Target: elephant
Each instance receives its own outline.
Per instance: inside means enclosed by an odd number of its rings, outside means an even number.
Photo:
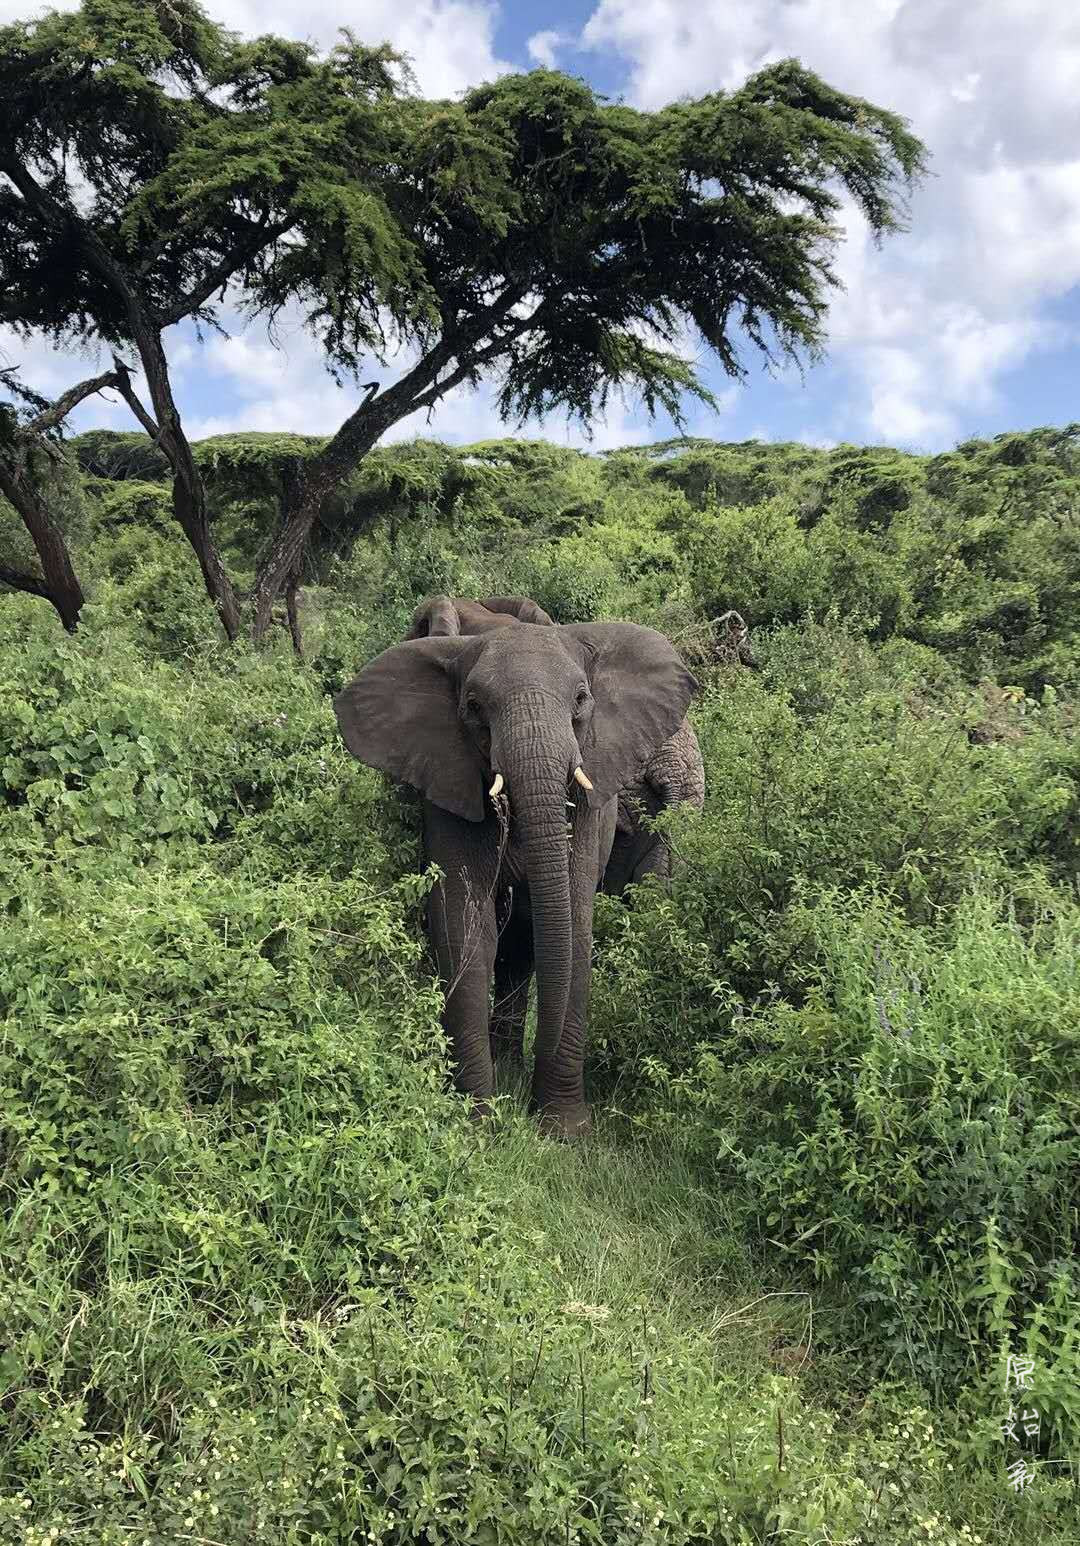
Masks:
[[[700,812],[704,806],[705,780],[703,760],[697,737],[688,720],[684,719],[672,736],[648,759],[638,779],[619,793],[616,828],[608,863],[602,876],[603,893],[620,897],[628,886],[652,874],[668,878],[672,871],[672,853],[665,835],[646,825],[644,818],[653,818],[672,805],[686,803]]]
[[[436,636],[478,635],[519,622],[554,626],[554,619],[536,603],[527,597],[489,597],[480,602],[437,594],[428,598],[416,608],[406,639]]]
[[[634,623],[553,625],[519,622],[477,635],[435,635],[407,640],[378,655],[333,701],[344,743],[357,759],[420,791],[424,857],[443,873],[428,899],[427,927],[444,992],[443,1021],[453,1057],[455,1083],[478,1117],[488,1111],[494,1091],[494,1058],[508,1048],[506,1006],[527,1000],[529,980],[537,978],[537,1023],[530,1102],[545,1131],[568,1140],[589,1132],[583,1076],[594,900],[613,840],[619,792],[680,726],[698,684],[667,639]],[[490,1013],[493,981],[497,1011]]]
[[[693,728],[685,719],[671,737],[653,753],[633,781],[619,793],[616,826],[610,857],[602,875],[601,888],[606,894],[621,896],[629,884],[641,881],[647,874],[670,876],[672,860],[670,847],[664,835],[645,826],[643,817],[654,817],[672,804],[687,803],[700,811],[704,803],[705,781],[702,754]],[[548,614],[528,597],[490,597],[481,602],[439,595],[427,598],[416,610],[408,637],[480,634],[519,621],[556,626]],[[509,1015],[511,1044],[517,1046],[519,1023],[523,1025],[523,1011],[518,1003]],[[734,612],[717,621],[727,625],[726,637],[734,639]],[[748,633],[740,617],[739,645]]]
[[[676,804],[688,804],[700,812],[704,803],[705,786],[704,765],[696,735],[688,720],[684,720],[675,734],[649,759],[637,783],[620,793],[616,832],[609,861],[603,876],[602,889],[607,894],[622,895],[629,884],[641,881],[646,875],[671,876],[673,854],[664,836],[644,825],[643,816],[654,818],[662,811]],[[712,620],[713,656],[718,662],[741,665],[757,671],[760,664],[752,646],[748,624],[736,610],[730,610]]]

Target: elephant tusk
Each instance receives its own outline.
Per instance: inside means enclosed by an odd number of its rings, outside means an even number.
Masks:
[[[591,791],[595,788],[580,766],[574,770],[573,778],[581,787],[587,791]]]
[[[496,800],[502,792],[504,787],[504,779],[502,773],[497,773],[489,791],[489,796],[492,800]]]

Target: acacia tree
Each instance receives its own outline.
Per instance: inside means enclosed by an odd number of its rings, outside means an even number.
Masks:
[[[420,99],[392,52],[346,42],[326,55],[276,38],[238,43],[187,0],[85,0],[79,11],[0,31],[0,142],[13,148],[0,154],[0,264],[13,274],[0,317],[23,329],[135,347],[147,378],[152,413],[142,408],[125,376],[120,389],[174,467],[174,503],[230,636],[239,631],[239,603],[213,545],[202,487],[172,396],[162,333],[183,318],[215,323],[226,284],[248,314],[272,319],[288,306],[301,306],[333,369],[354,378],[408,362],[365,394],[291,486],[282,526],[260,563],[250,600],[255,637],[266,631],[275,598],[291,583],[323,502],[389,428],[462,384],[495,378],[499,411],[510,420],[563,408],[587,421],[621,387],[678,417],[688,395],[712,402],[693,362],[702,345],[732,377],[744,373],[740,347],[773,358],[813,356],[821,346],[842,193],[857,202],[876,237],[899,227],[904,189],[922,172],[924,148],[895,114],[836,91],[792,60],[766,68],[738,88],[648,113],[604,102],[585,83],[548,70],[504,77],[451,102]]]
[[[21,414],[10,404],[0,404],[0,492],[22,521],[36,552],[40,573],[0,560],[0,584],[46,599],[55,609],[68,632],[76,630],[84,598],[62,527],[50,511],[48,497],[49,473],[66,460],[55,439],[66,417],[83,399],[118,382],[114,371],[81,382],[50,404],[22,385],[13,371],[2,371],[0,377],[11,396],[29,406],[30,414]]]
[[[145,377],[149,404],[139,398],[127,360],[114,357],[115,383],[136,418],[164,453],[173,474],[173,512],[200,561],[205,583],[230,639],[241,631],[240,601],[213,539],[204,485],[174,399],[164,334],[182,320],[213,326],[231,284],[240,303],[262,306],[268,285],[290,295],[303,288],[297,260],[332,284],[336,264],[351,268],[367,260],[369,223],[364,187],[373,155],[381,166],[385,143],[379,106],[392,104],[398,84],[392,52],[348,44],[321,61],[308,46],[269,37],[242,44],[187,0],[87,0],[79,9],[0,29],[0,319],[25,337],[41,333],[59,343],[102,344],[135,357]]]

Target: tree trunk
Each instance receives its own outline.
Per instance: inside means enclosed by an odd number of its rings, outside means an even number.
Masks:
[[[290,575],[286,585],[285,596],[287,617],[289,630],[295,652],[299,658],[303,658],[302,638],[298,614],[297,601],[300,578],[299,572],[295,569]]]
[[[23,473],[7,464],[0,463],[0,491],[21,517],[33,542],[41,565],[43,578],[40,588],[25,581],[33,581],[33,577],[23,575],[17,587],[41,596],[53,605],[68,633],[75,632],[85,599],[72,563],[64,536],[49,514],[40,498]],[[9,584],[16,583],[7,570]]]
[[[147,415],[131,387],[128,371],[120,367],[120,390],[132,411],[165,453],[173,470],[173,512],[197,557],[207,591],[216,608],[227,638],[233,642],[241,632],[241,616],[237,595],[218,552],[207,513],[204,483],[185,435],[171,389],[167,362],[159,331],[147,322],[132,296],[129,311],[133,336],[143,368],[154,412],[154,420]]]
[[[270,625],[274,601],[282,589],[299,570],[308,538],[322,504],[322,494],[313,492],[305,481],[306,493],[294,497],[293,508],[288,511],[285,525],[274,541],[266,558],[258,571],[252,595],[252,636],[256,644],[263,639]]]
[[[303,551],[288,573],[284,589],[287,624],[295,653],[299,658],[303,658],[302,634],[298,612],[298,595],[302,577]],[[296,497],[298,486],[303,476],[303,462],[298,459],[283,466],[279,497],[280,531],[287,525],[291,506]]]
[[[284,493],[282,526],[258,572],[252,594],[252,637],[257,644],[264,636],[270,624],[273,604],[279,594],[301,571],[308,540],[326,499],[359,463],[375,443],[382,428],[382,424],[349,452],[329,457],[325,451],[294,479]]]
[[[260,641],[270,624],[272,605],[302,554],[324,501],[358,465],[389,428],[421,407],[431,407],[454,386],[467,379],[478,365],[498,358],[512,337],[519,336],[535,324],[537,313],[519,321],[495,343],[480,348],[480,342],[489,329],[503,322],[526,292],[522,286],[510,286],[483,314],[445,336],[395,384],[381,393],[377,381],[364,385],[368,395],[338,429],[320,454],[307,465],[293,489],[288,492],[285,524],[259,570],[253,592],[253,639]],[[456,360],[456,367],[447,377],[442,374]]]
[[[187,454],[174,463],[173,500],[174,513],[198,559],[208,594],[217,609],[223,628],[230,642],[235,641],[241,632],[241,618],[239,604],[233,584],[227,573],[215,543],[206,510],[204,485],[176,416],[175,431]]]
[[[282,494],[283,525],[258,571],[252,594],[252,633],[255,643],[263,639],[270,624],[273,603],[295,571],[299,573],[310,534],[326,499],[361,462],[388,427],[413,410],[414,403],[400,393],[400,384],[371,406],[369,397],[341,426],[325,449],[297,472]]]

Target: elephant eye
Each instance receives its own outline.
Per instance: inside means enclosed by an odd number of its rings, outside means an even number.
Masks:
[[[471,714],[478,715],[480,711],[480,703],[474,693],[468,693],[465,702],[466,711]]]
[[[587,685],[583,684],[578,688],[575,700],[575,704],[576,708],[580,709],[584,707],[588,699],[588,689]]]

